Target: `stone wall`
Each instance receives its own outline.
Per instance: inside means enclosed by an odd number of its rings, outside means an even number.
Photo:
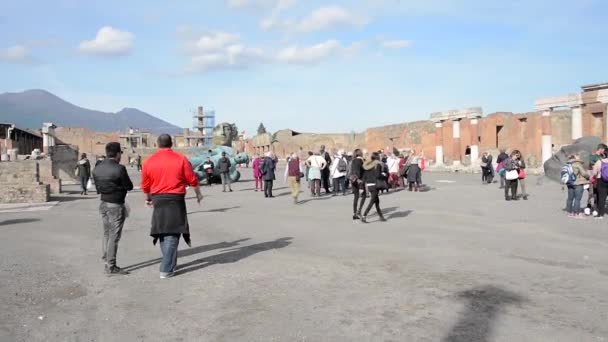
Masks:
[[[49,184],[50,188],[50,194],[60,194],[62,190],[62,184],[61,180],[53,175],[53,160],[38,160],[39,172],[39,180],[45,184]]]
[[[105,155],[105,145],[110,142],[119,142],[120,140],[118,132],[97,132],[84,128],[65,127],[55,128],[55,135],[58,141],[57,143],[76,146],[76,149],[81,153],[86,153],[89,157]]]
[[[50,185],[40,183],[39,174],[39,164],[35,161],[22,161],[20,162],[4,162],[0,163],[0,187],[2,190],[0,193],[0,203],[33,203],[48,202],[50,194]]]

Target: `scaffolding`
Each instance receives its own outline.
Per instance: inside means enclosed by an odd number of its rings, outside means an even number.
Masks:
[[[213,140],[213,132],[215,125],[215,110],[206,110],[200,105],[193,116],[193,132],[185,131],[185,138],[188,146],[201,146],[211,145]]]

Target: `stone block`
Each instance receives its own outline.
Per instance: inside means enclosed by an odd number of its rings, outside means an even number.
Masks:
[[[50,198],[50,185],[46,184],[31,184],[27,185],[17,184],[3,184],[2,186],[3,190],[0,196],[0,203],[41,203],[48,202]]]

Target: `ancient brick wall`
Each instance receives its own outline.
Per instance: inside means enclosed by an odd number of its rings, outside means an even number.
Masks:
[[[40,183],[39,178],[39,167],[37,161],[22,161],[20,162],[0,162],[0,187],[3,191],[0,191],[0,203],[36,203],[49,201],[50,185]]]
[[[56,178],[53,174],[53,160],[38,160],[39,170],[39,179],[42,183],[50,185],[50,194],[57,194],[61,193],[61,188],[62,184],[61,179]]]
[[[84,128],[64,127],[55,129],[55,134],[60,143],[77,146],[77,150],[81,153],[86,153],[89,157],[105,155],[105,145],[110,142],[120,142],[119,133],[97,132]]]

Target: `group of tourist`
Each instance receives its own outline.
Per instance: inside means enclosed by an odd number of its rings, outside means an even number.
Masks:
[[[608,195],[608,147],[604,144],[599,144],[596,150],[591,155],[589,159],[589,164],[585,165],[581,158],[580,154],[573,154],[568,157],[568,161],[561,171],[561,178],[562,182],[567,188],[567,194],[566,209],[568,217],[575,218],[583,218],[587,215],[591,215],[597,219],[603,219],[605,213],[606,199]],[[587,205],[583,210],[581,207],[581,200],[586,189],[588,193]]]
[[[481,170],[482,184],[486,185],[493,183],[496,171],[500,178],[500,185],[499,189],[504,189],[504,196],[506,201],[516,201],[520,199],[528,200],[529,196],[526,190],[526,164],[521,152],[518,150],[514,150],[508,155],[505,149],[501,149],[499,154],[496,159],[496,170],[494,170],[493,161],[493,157],[490,151],[486,151],[482,155],[480,166]],[[521,188],[521,195],[518,195],[518,188]]]

